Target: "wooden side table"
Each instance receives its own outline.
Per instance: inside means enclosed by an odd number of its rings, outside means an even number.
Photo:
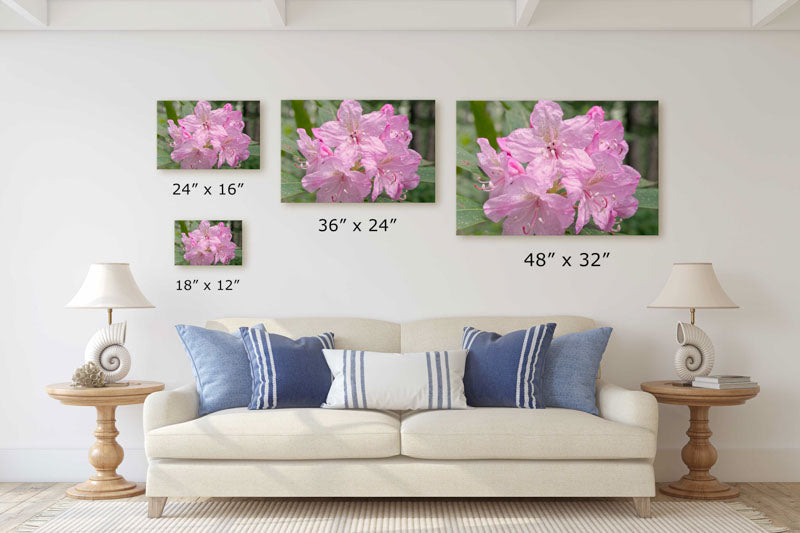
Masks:
[[[115,425],[115,411],[117,406],[143,403],[148,394],[165,389],[163,383],[147,381],[130,381],[128,385],[93,388],[72,387],[70,383],[59,383],[47,386],[46,391],[49,395],[66,405],[95,406],[97,411],[97,423],[94,435],[97,439],[89,451],[89,461],[96,471],[87,481],[70,488],[65,492],[72,498],[93,500],[123,498],[139,495],[145,492],[145,485],[129,482],[115,471],[124,458],[123,448],[117,443],[116,438],[119,433]]]
[[[711,467],[716,463],[718,456],[717,451],[710,441],[712,433],[709,426],[709,411],[711,406],[726,406],[743,404],[757,395],[761,388],[733,389],[718,390],[683,386],[680,382],[668,381],[656,381],[641,383],[641,389],[654,395],[659,403],[689,406],[690,413],[690,426],[687,432],[690,441],[684,446],[681,454],[683,461],[690,470],[688,474],[660,489],[665,494],[681,498],[711,500],[717,500],[734,498],[739,495],[738,489],[721,482],[710,473]]]

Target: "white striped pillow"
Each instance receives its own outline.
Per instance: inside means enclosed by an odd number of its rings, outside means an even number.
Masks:
[[[324,349],[323,354],[334,378],[323,408],[406,410],[441,409],[467,409],[463,380],[467,350],[436,351],[404,354],[348,350]]]

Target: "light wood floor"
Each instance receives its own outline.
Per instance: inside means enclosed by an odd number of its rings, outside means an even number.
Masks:
[[[9,532],[32,517],[65,497],[65,491],[72,483],[0,483],[0,533]],[[800,533],[800,483],[733,483],[742,491],[738,501],[763,512],[778,526],[788,527],[793,533]],[[684,501],[658,493],[655,501]],[[129,501],[146,500],[144,496],[129,499]]]

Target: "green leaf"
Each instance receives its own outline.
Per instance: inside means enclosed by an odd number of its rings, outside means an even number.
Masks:
[[[657,182],[648,180],[643,178],[641,178],[638,183],[638,189],[649,188],[658,186]]]
[[[337,118],[337,108],[332,101],[328,100],[318,101],[316,102],[319,107],[317,114],[317,125],[319,126],[326,122],[336,120]]]
[[[174,163],[169,154],[159,153],[157,157],[157,167],[160,168],[168,167]]]
[[[297,146],[296,140],[293,139],[286,135],[282,135],[281,142],[281,149],[282,151],[291,155],[300,155]]]
[[[192,102],[186,101],[182,101],[177,103],[180,107],[181,112],[181,116],[186,117],[186,116],[194,114],[194,110],[195,106]]]
[[[476,133],[476,138],[487,138],[492,147],[496,149],[498,148],[496,139],[497,135],[491,117],[486,110],[486,101],[470,101],[469,104],[474,117]]]
[[[468,198],[461,195],[457,195],[457,230],[463,230],[469,227],[488,221],[488,219],[485,215],[483,209],[483,205],[476,201]]]
[[[163,101],[165,108],[166,115],[168,120],[173,120],[177,125],[178,116],[174,108],[172,101]]]
[[[417,171],[420,177],[420,182],[435,183],[435,166],[420,166]]]
[[[308,114],[305,108],[305,101],[301,100],[291,100],[291,106],[294,112],[296,127],[304,129],[310,137],[312,134],[312,124]]]
[[[596,229],[584,227],[581,231],[579,235],[609,235],[609,234],[598,229]]]
[[[634,193],[634,197],[639,201],[639,208],[652,209],[659,209],[659,194],[657,188],[640,188]]]
[[[466,149],[460,146],[457,146],[457,154],[456,152],[457,159],[456,163],[458,168],[459,167],[474,174],[481,175],[481,173],[476,155],[470,152]]]
[[[301,178],[296,177],[289,174],[282,173],[281,180],[281,198],[284,199],[301,193],[306,192],[301,183]]]
[[[510,133],[516,129],[529,127],[529,119],[530,113],[520,101],[504,101],[503,104],[507,109],[504,115],[504,131]]]

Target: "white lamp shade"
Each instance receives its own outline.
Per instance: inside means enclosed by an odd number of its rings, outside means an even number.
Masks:
[[[71,308],[99,308],[110,309],[133,308],[150,308],[154,307],[141,292],[133,277],[128,263],[96,263],[91,265],[82,286],[66,307]]]
[[[698,309],[731,308],[739,308],[725,292],[718,281],[711,263],[675,263],[666,284],[659,295],[648,307],[653,308],[694,308]]]

